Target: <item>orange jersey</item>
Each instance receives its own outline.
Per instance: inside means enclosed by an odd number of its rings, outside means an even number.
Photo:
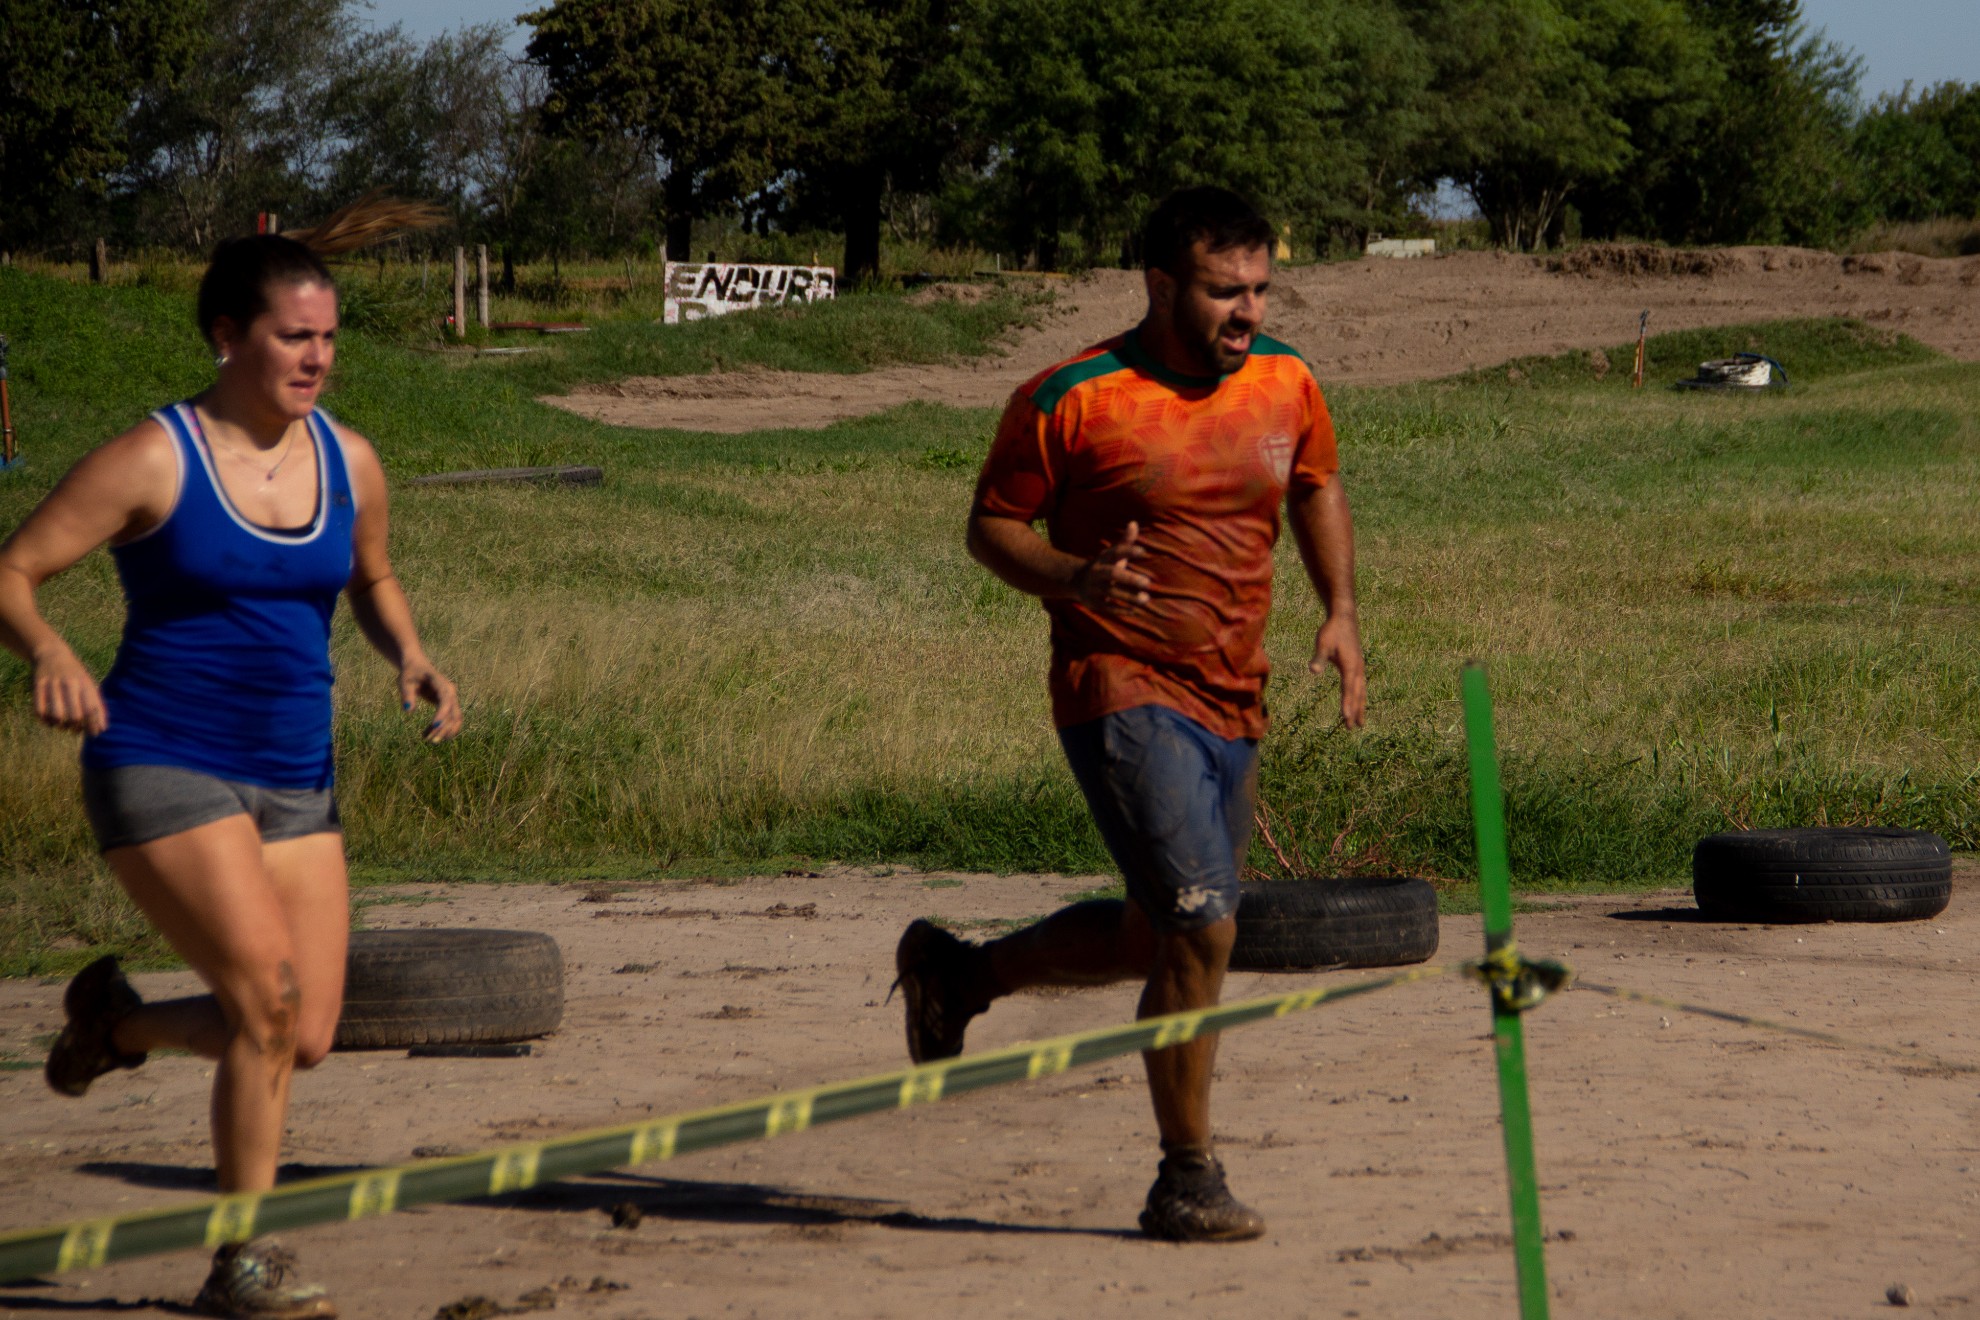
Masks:
[[[1062,728],[1143,704],[1170,706],[1223,738],[1258,738],[1267,726],[1263,692],[1269,669],[1263,646],[1282,501],[1288,490],[1322,487],[1338,469],[1334,430],[1323,397],[1304,361],[1290,347],[1259,334],[1243,366],[1221,380],[1181,377],[1145,355],[1131,330],[1038,375],[1013,394],[979,479],[973,511],[1028,522],[1043,518],[1053,547],[1091,559],[1136,521],[1147,553],[1135,565],[1152,577],[1151,604],[1103,614],[1072,600],[1048,600],[1052,641],[1050,684],[1055,724]]]

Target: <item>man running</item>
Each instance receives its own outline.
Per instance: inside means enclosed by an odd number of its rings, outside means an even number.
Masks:
[[[1240,876],[1250,837],[1268,665],[1263,648],[1282,498],[1307,572],[1326,611],[1309,669],[1339,669],[1343,723],[1363,724],[1366,682],[1354,600],[1352,532],[1330,417],[1312,374],[1294,350],[1261,334],[1271,270],[1272,227],[1237,194],[1202,186],[1173,193],[1149,217],[1143,239],[1147,312],[1140,325],[1034,377],[1012,396],[979,481],[967,531],[969,552],[1003,581],[1042,599],[1051,621],[1050,695],[1061,744],[1102,836],[1125,878],[1128,901],[1081,902],[987,945],[964,942],[925,920],[911,923],[896,949],[910,1054],[918,1063],[960,1054],[968,1021],[996,999],[1031,986],[1146,981],[1138,1012],[1143,1018],[1216,1005],[1233,941]],[[1265,1221],[1231,1195],[1211,1145],[1209,1102],[1215,1035],[1144,1054],[1163,1157],[1139,1224],[1149,1236],[1176,1241],[1236,1241],[1260,1236]]]

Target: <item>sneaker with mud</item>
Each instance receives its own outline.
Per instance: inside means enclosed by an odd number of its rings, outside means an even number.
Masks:
[[[123,975],[115,956],[105,956],[88,965],[71,980],[64,993],[65,1026],[50,1050],[44,1069],[45,1078],[53,1090],[72,1097],[82,1097],[96,1078],[116,1069],[134,1069],[146,1061],[145,1053],[127,1054],[117,1049],[112,1038],[117,1025],[143,1002]]]
[[[254,1241],[223,1246],[214,1255],[211,1271],[193,1306],[200,1314],[244,1320],[332,1320],[338,1314],[321,1285],[300,1282],[292,1277],[298,1263],[292,1253],[271,1241]]]
[[[950,1058],[962,1052],[967,1021],[988,1008],[990,1000],[978,988],[982,948],[964,941],[928,921],[917,918],[905,931],[897,948],[897,983],[904,995],[908,1051],[915,1064]]]
[[[1237,1201],[1229,1191],[1221,1162],[1210,1156],[1171,1155],[1163,1159],[1139,1221],[1143,1232],[1153,1238],[1177,1242],[1231,1242],[1255,1239],[1265,1232],[1265,1221],[1257,1212]]]

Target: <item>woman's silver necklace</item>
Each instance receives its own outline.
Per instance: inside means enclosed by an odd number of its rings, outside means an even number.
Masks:
[[[294,431],[292,427],[285,436],[282,455],[263,475],[264,481],[272,482],[292,451],[293,445]],[[244,464],[258,469],[258,463],[230,447],[225,451]]]

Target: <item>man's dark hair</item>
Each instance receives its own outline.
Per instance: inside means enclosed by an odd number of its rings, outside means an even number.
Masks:
[[[1142,234],[1143,267],[1179,274],[1179,268],[1193,246],[1200,241],[1210,253],[1236,248],[1270,247],[1275,236],[1272,225],[1239,194],[1222,187],[1207,185],[1179,189],[1162,200],[1146,220]]]

